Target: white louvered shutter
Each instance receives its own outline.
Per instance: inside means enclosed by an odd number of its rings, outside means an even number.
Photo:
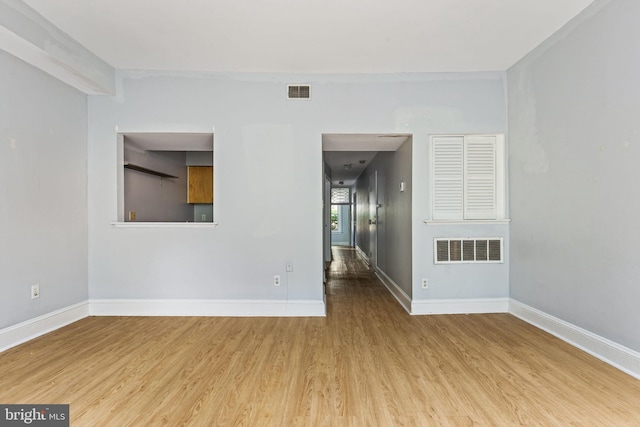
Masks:
[[[439,220],[443,219],[448,220],[463,219],[464,203],[464,170],[463,166],[464,146],[464,137],[460,136],[444,136],[442,137],[434,137],[432,146],[433,172],[433,219]]]
[[[496,136],[467,136],[464,146],[464,219],[496,219],[497,215],[496,186]]]

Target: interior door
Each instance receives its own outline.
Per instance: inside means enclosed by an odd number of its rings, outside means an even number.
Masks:
[[[323,211],[323,241],[324,263],[331,262],[332,258],[331,251],[331,229],[330,225],[331,221],[331,182],[325,175],[324,186]]]
[[[354,247],[356,246],[356,242],[357,220],[357,212],[356,193],[354,192],[351,199],[351,220],[352,224],[351,225],[352,229],[351,242],[351,246]]]
[[[370,263],[372,267],[377,267],[377,232],[378,210],[378,200],[377,177],[377,171],[372,172],[374,173],[369,178],[369,232],[370,236],[369,245],[369,253]]]

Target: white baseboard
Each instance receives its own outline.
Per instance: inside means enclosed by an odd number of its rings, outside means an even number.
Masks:
[[[398,284],[393,281],[388,275],[378,268],[375,268],[375,274],[400,304],[407,312],[411,314],[411,298],[400,288]]]
[[[355,247],[357,256],[361,258],[367,265],[371,267],[378,278],[385,286],[394,297],[407,312],[410,313],[411,303],[411,299],[398,284],[389,277],[386,273],[376,266],[371,266],[370,258],[366,254],[360,247]]]
[[[91,300],[76,304],[0,330],[0,352],[92,315],[101,316],[232,316],[258,317],[271,316],[306,317],[321,317],[326,315],[326,302],[322,300],[263,301],[259,300]],[[412,301],[400,287],[383,272],[378,270],[378,276],[392,294],[411,315],[434,314],[502,313],[507,312],[557,337],[640,380],[640,353],[557,318],[513,299],[504,298],[488,299],[468,299]]]
[[[370,265],[370,260],[368,256],[359,246],[357,246],[355,247],[356,251],[356,254],[368,265]]]
[[[326,315],[326,303],[322,300],[138,300],[110,299],[89,300],[90,315],[95,316],[214,316],[257,317],[274,316],[284,317],[322,317]]]
[[[326,300],[316,300],[263,301],[259,300],[91,300],[76,304],[0,330],[0,352],[1,352],[60,328],[89,316],[214,316],[259,317],[271,316],[276,317],[326,317]]]
[[[507,313],[509,309],[509,298],[483,298],[481,299],[442,299],[420,300],[413,300],[411,303],[411,309],[410,314],[415,315],[440,314],[472,314],[495,313]]]
[[[515,300],[511,299],[509,303],[509,313],[549,333],[636,378],[640,380],[640,353],[595,334],[591,332]]]
[[[89,316],[89,311],[88,302],[85,301],[80,303],[19,323],[0,330],[0,352],[28,341],[55,330]]]

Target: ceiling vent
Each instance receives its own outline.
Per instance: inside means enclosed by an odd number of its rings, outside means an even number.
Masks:
[[[306,99],[306,100],[310,99],[310,85],[287,85],[287,98],[290,99]]]

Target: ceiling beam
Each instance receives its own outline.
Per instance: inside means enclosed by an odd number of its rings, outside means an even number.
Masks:
[[[0,0],[0,48],[33,66],[51,75],[84,93],[92,95],[115,95],[115,69],[92,53],[59,29],[20,0]]]

